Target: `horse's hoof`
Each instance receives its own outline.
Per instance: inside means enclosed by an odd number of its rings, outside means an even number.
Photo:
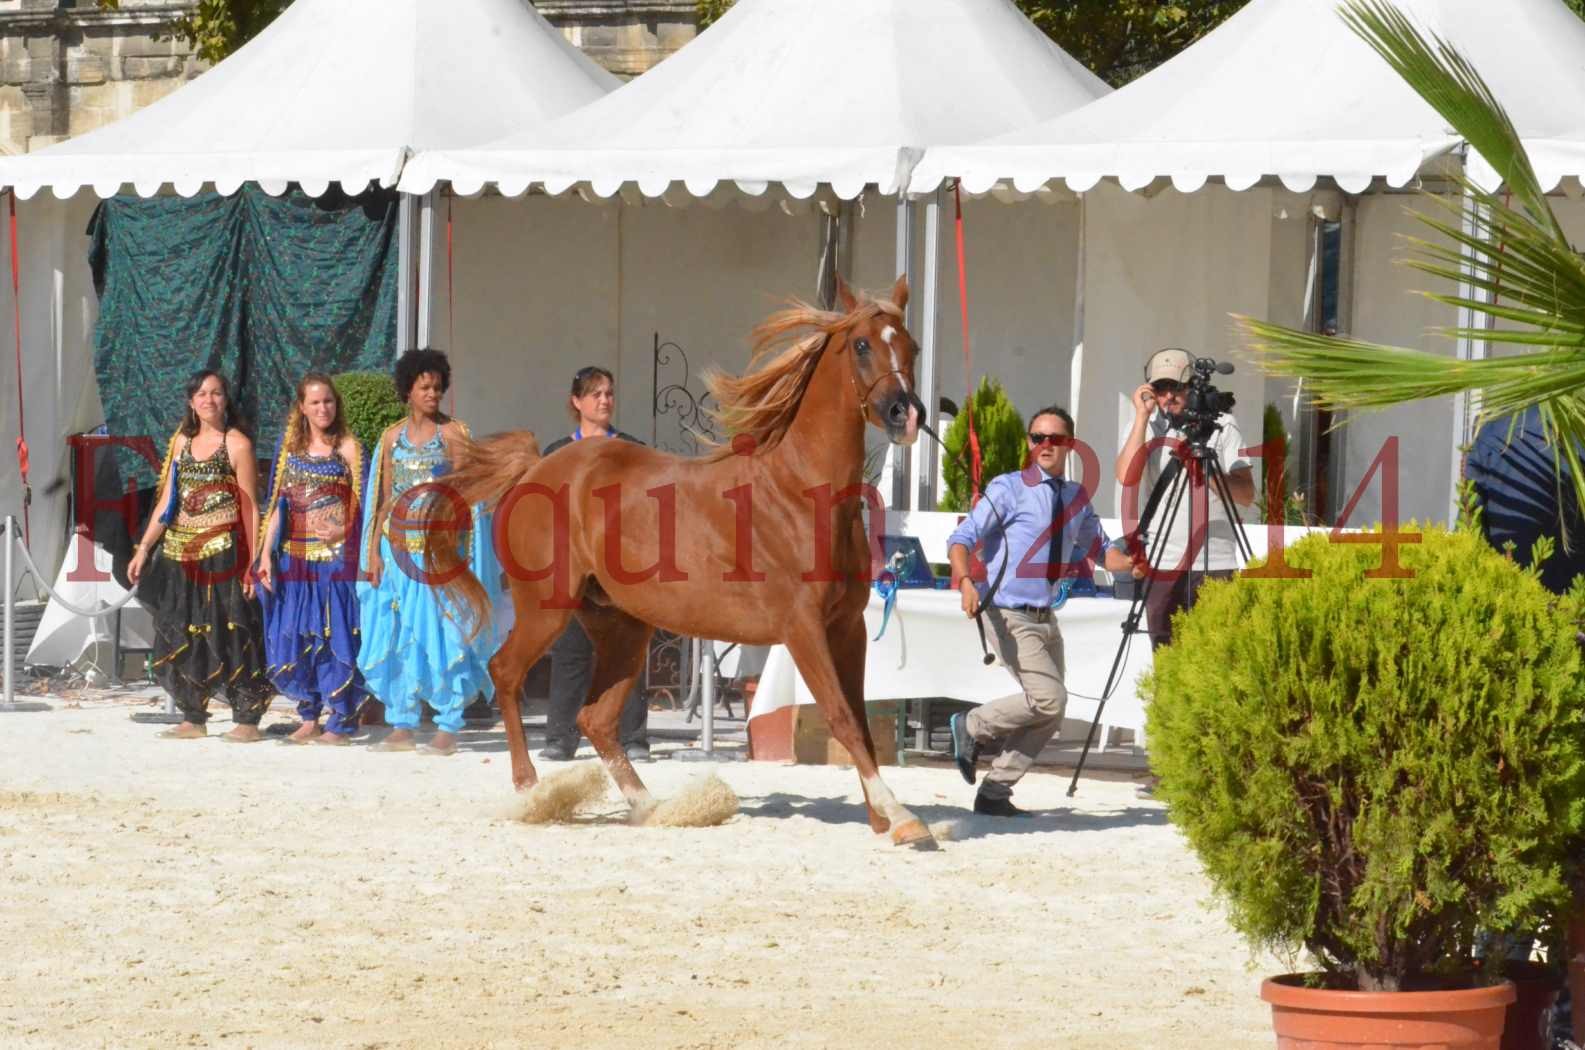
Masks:
[[[527,792],[536,786],[537,782],[537,778],[526,777],[524,778],[514,778],[513,782],[515,790],[520,793]]]
[[[638,803],[631,806],[628,816],[628,823],[633,826],[643,826],[649,823],[660,804],[656,801],[652,800],[647,802]]]
[[[934,851],[939,849],[939,844],[924,823],[917,819],[893,827],[891,837],[894,845],[907,846],[920,851]]]

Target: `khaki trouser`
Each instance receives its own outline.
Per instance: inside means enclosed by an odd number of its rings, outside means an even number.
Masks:
[[[1059,729],[1067,701],[1064,650],[1060,631],[1054,616],[1040,616],[993,606],[986,611],[986,620],[992,625],[1001,661],[1013,674],[1024,691],[981,705],[968,713],[966,723],[969,732],[981,743],[999,742],[1002,748],[985,777],[979,793],[991,799],[1005,799]]]

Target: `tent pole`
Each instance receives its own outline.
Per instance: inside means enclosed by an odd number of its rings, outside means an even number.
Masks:
[[[1474,437],[1474,424],[1480,413],[1481,403],[1478,391],[1454,394],[1453,417],[1453,440],[1448,515],[1449,526],[1456,522],[1459,511],[1459,488],[1462,481],[1463,453]],[[1458,297],[1490,304],[1490,293],[1472,283],[1478,264],[1485,261],[1484,255],[1464,244],[1460,249],[1462,278],[1457,291]],[[1455,352],[1459,361],[1483,360],[1489,353],[1486,339],[1462,335],[1457,338]],[[1462,229],[1466,237],[1477,236],[1484,209],[1477,211],[1478,205],[1466,189],[1463,194]],[[1456,325],[1461,329],[1488,328],[1491,322],[1490,315],[1463,305],[1457,309]],[[1467,146],[1463,166],[1468,171]]]
[[[1068,401],[1076,430],[1081,433],[1085,421],[1083,417],[1082,381],[1084,361],[1087,247],[1087,195],[1080,193],[1078,197],[1078,216],[1077,259],[1075,283],[1073,346],[1070,363],[1070,389]],[[1101,491],[1102,478],[1088,479],[1097,494]]]
[[[905,190],[899,192],[896,207],[896,275],[907,275],[911,298],[916,284],[913,266],[913,229],[914,207]],[[893,467],[891,491],[888,495],[888,505],[900,511],[916,510],[914,488],[910,483],[912,476],[912,457],[908,448],[891,444],[888,453]],[[906,310],[904,322],[912,331],[913,327],[908,322]]]
[[[417,242],[418,263],[416,285],[417,290],[416,325],[418,347],[425,348],[434,346],[435,266],[435,227],[437,191],[432,190],[418,199]],[[447,346],[448,353],[454,348]]]
[[[938,381],[939,265],[940,243],[941,191],[939,185],[925,203],[924,274],[920,315],[919,362],[916,374],[920,398],[926,406],[926,411],[933,421],[939,409]],[[919,441],[914,447],[914,501],[910,509],[928,511],[936,508],[937,450],[933,442]]]
[[[412,194],[399,194],[398,227],[398,275],[396,357],[414,348],[414,315],[416,252],[414,224],[416,199]]]

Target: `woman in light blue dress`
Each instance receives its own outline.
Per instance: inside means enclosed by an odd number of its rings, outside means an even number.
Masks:
[[[454,754],[465,708],[477,695],[494,696],[488,663],[499,643],[500,632],[487,624],[471,642],[444,593],[429,582],[423,566],[421,519],[427,505],[444,494],[421,486],[442,479],[451,466],[446,446],[469,436],[466,426],[440,412],[441,400],[450,384],[450,366],[443,352],[416,349],[401,356],[394,372],[397,393],[408,405],[408,416],[383,433],[370,474],[362,549],[363,567],[358,588],[361,646],[357,660],[369,693],[383,701],[392,731],[374,750]],[[499,578],[487,516],[475,514],[471,529],[461,534],[475,576],[496,588]],[[434,708],[437,731],[427,743],[418,744],[415,736],[423,703]]]

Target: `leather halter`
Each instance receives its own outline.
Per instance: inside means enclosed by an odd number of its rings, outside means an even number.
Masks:
[[[861,419],[884,430],[887,425],[872,419],[868,398],[874,387],[889,376],[896,376],[906,392],[907,382],[906,378],[898,368],[894,367],[882,373],[860,392],[856,365],[850,365],[850,380],[858,400],[858,407]],[[851,342],[846,349],[852,351]]]

